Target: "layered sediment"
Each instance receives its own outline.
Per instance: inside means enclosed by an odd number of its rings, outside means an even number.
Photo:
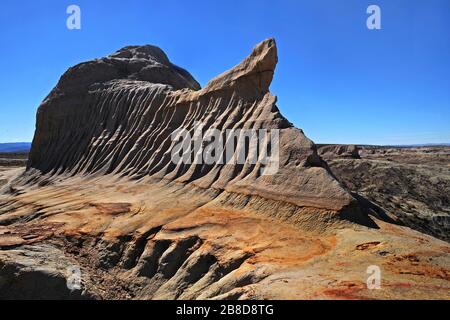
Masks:
[[[80,64],[68,70],[38,109],[35,135],[26,170],[3,186],[0,200],[0,298],[24,297],[181,299],[328,298],[386,298],[445,297],[449,287],[448,261],[450,250],[448,244],[405,228],[387,223],[358,202],[334,177],[327,164],[318,154],[314,143],[282,116],[269,89],[277,61],[277,48],[272,38],[257,45],[251,54],[235,67],[211,80],[203,89],[188,72],[170,62],[162,50],[153,46],[126,47],[107,57]],[[277,145],[267,148],[276,161],[275,171],[272,163],[252,159],[247,150],[242,163],[173,162],[172,152],[176,144],[171,134],[181,129],[194,134],[199,122],[205,130],[216,129],[225,140],[227,130],[277,131]],[[386,291],[369,291],[365,285],[366,267],[374,264],[383,266]],[[75,289],[61,285],[74,264],[81,272],[81,288]],[[51,276],[54,290],[50,293],[43,280]],[[405,282],[418,288],[412,292],[405,291]],[[192,149],[189,157],[196,159],[196,150]],[[411,256],[417,263],[409,266]]]
[[[197,186],[253,195],[287,202],[300,206],[308,206],[337,212],[350,205],[353,199],[329,173],[324,164],[317,154],[315,144],[281,115],[276,105],[276,98],[269,91],[277,60],[276,44],[272,38],[259,44],[249,56],[237,66],[212,80],[202,90],[189,73],[171,64],[161,50],[152,46],[124,48],[109,57],[78,65],[68,70],[39,108],[35,135],[28,165],[28,170],[37,169],[40,175],[114,174],[136,179],[147,177],[191,184]],[[193,133],[196,123],[201,123],[205,129],[216,129],[221,131],[224,140],[226,130],[246,129],[251,130],[279,129],[279,167],[276,174],[261,175],[262,163],[251,163],[248,159],[240,164],[226,163],[200,164],[173,163],[171,153],[177,143],[172,138],[172,133],[181,128]]]

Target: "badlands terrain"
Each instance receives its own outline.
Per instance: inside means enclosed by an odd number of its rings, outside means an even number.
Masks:
[[[402,299],[450,299],[450,246],[448,242],[449,188],[449,149],[410,149],[340,146],[317,146],[282,116],[269,89],[277,61],[277,47],[272,38],[257,45],[251,54],[235,67],[213,79],[203,89],[187,71],[171,63],[162,50],[153,46],[125,47],[109,56],[80,64],[69,69],[39,107],[34,138],[27,165],[9,160],[0,164],[0,299]],[[192,132],[198,121],[223,133],[231,128],[279,131],[278,171],[263,175],[267,163],[250,161],[248,153],[244,164],[173,163],[171,156],[174,143],[170,134],[180,127]],[[380,289],[368,289],[367,282],[371,265],[382,271]],[[66,285],[74,269],[80,270],[81,286],[74,288]]]
[[[449,242],[450,241],[450,147],[446,146],[424,147],[386,147],[362,146],[358,149],[352,146],[350,151],[354,153],[348,152],[326,154],[326,147],[319,147],[319,152],[325,158],[333,173],[346,188],[371,201],[371,207],[381,215],[387,215],[398,223]]]

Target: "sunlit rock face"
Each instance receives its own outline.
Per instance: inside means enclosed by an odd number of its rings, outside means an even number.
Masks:
[[[125,48],[108,57],[81,64],[69,69],[39,108],[36,131],[28,167],[49,175],[68,174],[116,174],[132,178],[150,177],[186,183],[205,188],[211,188],[287,202],[300,206],[330,210],[338,212],[351,205],[352,198],[329,173],[325,165],[317,155],[315,145],[281,115],[276,105],[276,98],[268,92],[277,61],[277,51],[274,39],[269,39],[257,45],[251,54],[235,67],[213,79],[202,89],[188,72],[172,64],[160,49],[150,46]],[[177,142],[172,140],[172,133],[181,128],[193,133],[195,124],[201,124],[204,131],[213,128],[221,131],[224,141],[228,130],[279,130],[279,139],[276,146],[277,156],[276,168],[272,174],[262,174],[265,166],[259,162],[245,161],[239,164],[227,163],[174,163],[170,154]]]
[[[282,116],[269,89],[277,61],[277,48],[272,38],[257,45],[251,54],[235,67],[215,78],[202,88],[188,72],[172,64],[162,50],[153,46],[126,47],[107,57],[80,64],[68,70],[38,109],[35,137],[26,170],[2,173],[4,183],[0,192],[0,298],[135,299],[296,299],[436,298],[448,296],[450,246],[446,243],[385,221],[355,200],[337,181],[317,152],[314,143]],[[214,128],[225,141],[229,130],[266,131],[278,138],[263,141],[257,149],[270,150],[271,161],[253,160],[249,151],[244,152],[243,162],[174,162],[172,153],[177,143],[172,133],[182,130],[194,134],[200,123],[204,132]],[[367,290],[366,269],[370,264],[383,267],[383,290]],[[66,286],[65,282],[74,280],[70,270],[80,270],[80,287]],[[194,147],[188,157],[194,160],[198,153]],[[246,151],[255,147],[248,143]]]

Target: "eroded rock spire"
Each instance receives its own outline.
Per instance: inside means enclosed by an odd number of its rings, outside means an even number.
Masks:
[[[269,91],[269,87],[272,81],[276,65],[278,61],[276,44],[274,39],[270,38],[263,41],[256,46],[251,54],[239,64],[208,82],[204,89],[210,91],[219,90],[225,88],[234,88],[242,86],[249,91],[256,94],[263,94]]]
[[[267,39],[258,44],[249,56],[236,66],[215,78],[200,90],[198,84],[188,72],[172,64],[162,50],[154,46],[126,47],[107,57],[84,63],[69,69],[56,87],[39,108],[36,131],[28,167],[48,176],[85,174],[92,175],[112,174],[137,179],[148,177],[159,180],[172,181],[206,189],[221,190],[236,194],[259,197],[292,205],[339,213],[354,203],[354,199],[330,174],[325,164],[317,154],[314,143],[282,116],[276,105],[276,97],[270,94],[269,89],[277,62],[277,49],[274,39]],[[202,124],[205,130],[215,128],[224,138],[229,130],[241,129],[252,130],[276,130],[278,139],[276,147],[276,171],[268,176],[261,173],[266,164],[259,162],[251,162],[247,153],[243,163],[174,163],[170,155],[176,143],[171,138],[174,131],[182,129],[192,133],[198,123]]]

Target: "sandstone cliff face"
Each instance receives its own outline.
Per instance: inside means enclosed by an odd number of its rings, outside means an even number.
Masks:
[[[298,129],[293,127],[280,113],[276,105],[276,98],[268,92],[277,61],[277,48],[272,38],[257,45],[251,54],[238,65],[211,81],[202,89],[189,73],[172,64],[161,50],[155,47],[127,47],[108,57],[78,65],[68,70],[38,110],[37,125],[28,167],[49,175],[106,174],[115,174],[136,179],[147,177],[187,183],[204,188],[211,188],[287,202],[301,207],[311,207],[339,212],[351,205],[353,199],[330,174],[317,154],[315,145]],[[247,161],[243,164],[178,164],[171,162],[171,152],[177,142],[171,140],[171,134],[181,127],[193,133],[195,123],[202,123],[206,129],[214,128],[220,130],[224,138],[227,129],[279,129],[279,171],[272,175],[261,175],[263,164]]]

